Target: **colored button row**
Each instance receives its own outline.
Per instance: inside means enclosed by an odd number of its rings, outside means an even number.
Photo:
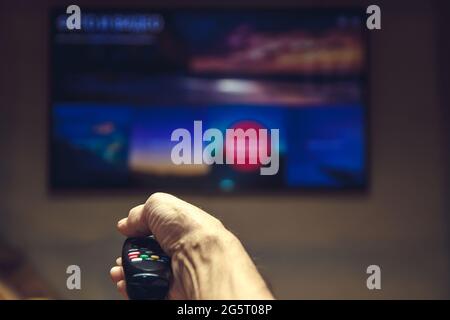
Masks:
[[[140,251],[137,249],[130,249],[128,253],[128,255],[129,259],[133,262],[137,262],[142,261],[142,258],[139,258],[140,255]]]
[[[134,256],[133,258],[129,258],[133,261],[134,261],[136,260],[134,259],[139,259],[141,260],[137,260],[135,261],[149,260],[159,260],[160,258],[159,256],[155,255],[147,256],[149,255],[141,255],[139,256]]]
[[[157,255],[153,255],[143,254],[139,254],[141,253],[137,251],[135,252],[130,252],[128,255],[129,259],[133,262],[139,262],[143,260],[158,260],[161,258]]]
[[[130,252],[129,251],[128,256],[130,259],[138,257],[140,254],[140,252],[138,251],[134,251],[136,252]]]

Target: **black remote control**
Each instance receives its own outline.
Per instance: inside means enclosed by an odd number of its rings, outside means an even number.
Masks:
[[[124,242],[122,253],[122,261],[125,277],[128,297],[133,300],[150,300],[165,299],[169,290],[171,274],[170,258],[163,251],[158,243],[152,235],[147,237],[129,238]]]

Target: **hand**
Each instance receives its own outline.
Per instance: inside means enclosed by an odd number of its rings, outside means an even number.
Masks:
[[[118,230],[127,237],[142,236],[153,234],[165,252],[171,257],[173,277],[168,299],[274,299],[241,243],[231,232],[226,229],[220,221],[202,210],[171,195],[163,193],[155,193],[149,197],[146,203],[130,210],[128,217],[118,221]],[[111,277],[116,284],[120,292],[126,296],[124,275],[120,257],[116,262],[118,266],[111,268]]]

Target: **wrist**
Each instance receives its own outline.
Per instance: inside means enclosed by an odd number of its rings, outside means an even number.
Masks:
[[[177,283],[181,283],[181,289],[190,299],[269,299],[273,298],[253,263],[240,242],[233,234],[224,228],[219,228],[215,230],[198,230],[181,240],[172,256],[172,266],[174,273],[174,277],[179,277]]]

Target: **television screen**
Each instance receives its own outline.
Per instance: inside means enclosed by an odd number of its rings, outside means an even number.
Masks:
[[[204,9],[82,10],[81,28],[70,30],[66,25],[68,14],[63,10],[54,10],[51,15],[51,29],[50,186],[58,190],[70,189],[143,188],[162,191],[171,190],[229,192],[325,188],[329,189],[362,188],[367,184],[367,170],[366,40],[364,11],[357,9]],[[208,158],[218,160],[211,164],[204,154],[212,141],[218,143]],[[245,134],[241,145],[228,132],[240,132]],[[261,152],[272,160],[264,162]],[[208,141],[206,132],[215,133]],[[256,149],[256,160],[249,157]]]

